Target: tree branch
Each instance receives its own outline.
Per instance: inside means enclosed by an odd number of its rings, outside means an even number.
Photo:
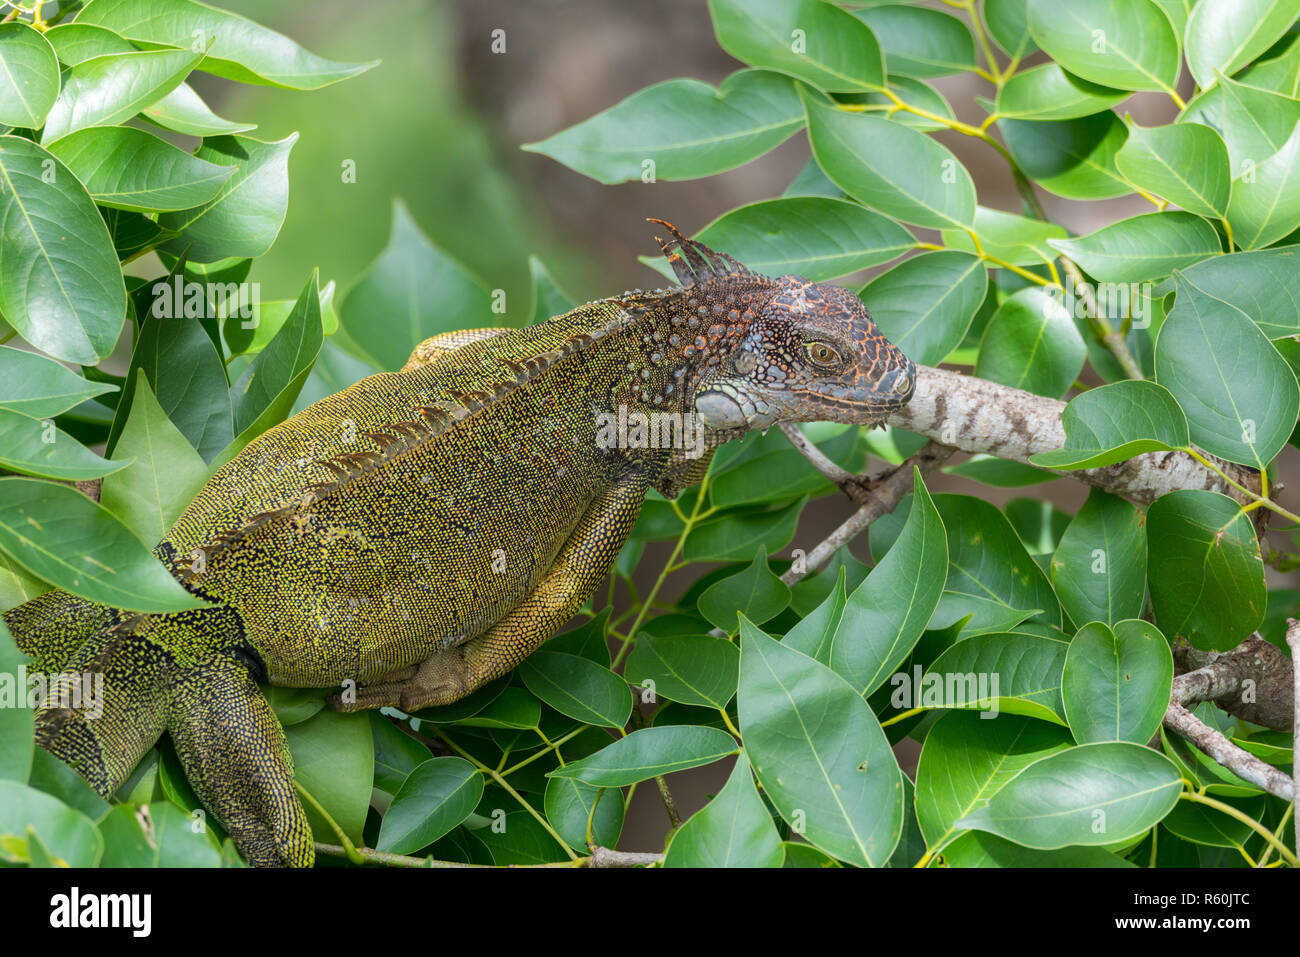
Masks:
[[[1193,715],[1186,706],[1209,700],[1244,720],[1281,730],[1289,730],[1294,722],[1296,686],[1291,662],[1274,646],[1256,634],[1228,653],[1201,652],[1187,648],[1175,648],[1175,658],[1181,667],[1190,662],[1204,662],[1202,666],[1173,678],[1171,700],[1163,721],[1165,727],[1193,744],[1204,753],[1237,776],[1285,800],[1294,801],[1296,789],[1293,779],[1240,747]],[[1288,641],[1299,626],[1289,622]]]
[[[1190,742],[1217,763],[1231,771],[1239,777],[1289,802],[1295,799],[1295,785],[1290,777],[1231,742],[1226,736],[1202,722],[1181,704],[1171,702],[1163,720],[1164,726]]]
[[[1248,722],[1277,730],[1291,730],[1294,719],[1294,681],[1292,660],[1256,633],[1228,653],[1206,652],[1183,646],[1174,649],[1175,663],[1185,672],[1174,678],[1172,700],[1184,705],[1202,701],[1211,701],[1232,715]]]
[[[956,372],[930,367],[918,367],[916,390],[909,404],[889,417],[888,424],[921,434],[969,453],[988,453],[1027,464],[1030,455],[1062,448],[1066,439],[1060,415],[1066,403]],[[1179,489],[1206,489],[1226,494],[1245,505],[1252,501],[1184,452],[1152,452],[1108,467],[1065,472],[1077,479],[1140,504],[1149,504],[1161,495]],[[1234,480],[1258,493],[1260,489],[1259,473],[1234,463],[1215,462]]]
[[[562,861],[528,865],[511,865],[512,868],[572,868],[577,867],[600,868],[624,868],[651,865],[661,863],[664,857],[663,853],[622,851],[591,845],[589,849],[590,856],[571,861]],[[408,868],[455,868],[473,869],[496,866],[447,861],[382,852],[363,847],[354,849],[365,862],[393,867]],[[315,848],[318,854],[340,857],[347,856],[344,847],[315,841]]]
[[[864,482],[862,477],[849,475],[847,479],[836,483],[854,500],[863,503],[857,511],[807,554],[801,572],[792,567],[780,577],[789,586],[821,568],[838,549],[858,535],[879,517],[890,512],[913,489],[912,466],[919,467],[924,477],[938,468],[955,452],[953,448],[931,441],[900,465],[874,480]]]

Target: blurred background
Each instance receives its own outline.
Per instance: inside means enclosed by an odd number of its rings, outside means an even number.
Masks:
[[[579,302],[660,280],[635,257],[655,251],[648,215],[671,220],[689,235],[739,204],[780,195],[810,157],[805,136],[798,135],[752,164],[707,180],[605,186],[521,147],[585,119],[650,84],[683,75],[715,84],[742,65],[718,47],[704,0],[373,0],[362,8],[349,0],[324,0],[303,4],[227,0],[222,5],[279,30],[321,56],[350,61],[382,59],[381,65],[357,78],[312,93],[243,86],[196,74],[194,83],[221,115],[260,124],[252,136],[270,140],[301,131],[290,161],[291,200],[286,225],[273,251],[255,263],[254,274],[270,296],[294,296],[313,265],[346,290],[386,242],[392,197],[403,197],[423,230],[488,284],[528,298],[527,255],[535,252]],[[983,204],[1019,212],[1020,204],[1004,162],[986,146],[954,132],[938,135],[974,174]],[[1147,209],[1135,196],[1088,204],[1042,195],[1049,214],[1078,233]],[[993,89],[971,74],[935,80],[963,120],[982,118],[973,98]],[[1167,122],[1174,114],[1166,97],[1139,94],[1123,105],[1144,123]],[[342,163],[356,161],[356,183],[342,182]],[[505,53],[492,52],[495,30],[505,31]]]

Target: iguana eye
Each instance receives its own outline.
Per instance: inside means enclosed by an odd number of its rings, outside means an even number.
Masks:
[[[812,362],[818,365],[829,367],[839,365],[841,361],[840,355],[833,347],[823,342],[813,341],[805,344],[805,350]]]

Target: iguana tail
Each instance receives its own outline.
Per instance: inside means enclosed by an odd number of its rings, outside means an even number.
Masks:
[[[163,615],[141,615],[110,608],[55,589],[3,614],[20,650],[36,659],[29,669],[47,676],[47,695],[35,713],[37,744],[76,770],[104,798],[109,800],[165,731],[169,731],[187,775],[201,801],[220,820],[250,864],[266,866],[311,866],[314,856],[311,832],[293,787],[293,765],[281,725],[258,687],[250,669],[260,670],[260,663],[240,647],[237,615],[223,606]]]

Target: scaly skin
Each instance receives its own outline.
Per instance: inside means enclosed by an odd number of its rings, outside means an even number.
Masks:
[[[764,278],[663,226],[674,238],[661,244],[682,286],[593,302],[528,329],[452,332],[419,345],[402,372],[373,375],[264,433],[210,479],[155,551],[181,581],[214,606],[172,615],[143,615],[102,607],[60,591],[49,592],[5,614],[18,643],[45,670],[104,671],[104,717],[92,722],[69,708],[50,707],[37,714],[39,743],[75,768],[107,798],[167,729],[196,792],[254,865],[311,865],[312,837],[296,795],[285,735],[255,683],[341,689],[330,701],[343,710],[391,705],[410,711],[454,701],[515,666],[564,625],[608,574],[652,486],[670,497],[701,479],[716,446],[747,431],[785,421],[879,422],[910,399],[915,366],[881,335],[857,297],[839,288],[792,277]],[[706,425],[704,455],[692,458],[684,448],[605,448],[598,417],[623,408],[629,412],[693,413]]]

